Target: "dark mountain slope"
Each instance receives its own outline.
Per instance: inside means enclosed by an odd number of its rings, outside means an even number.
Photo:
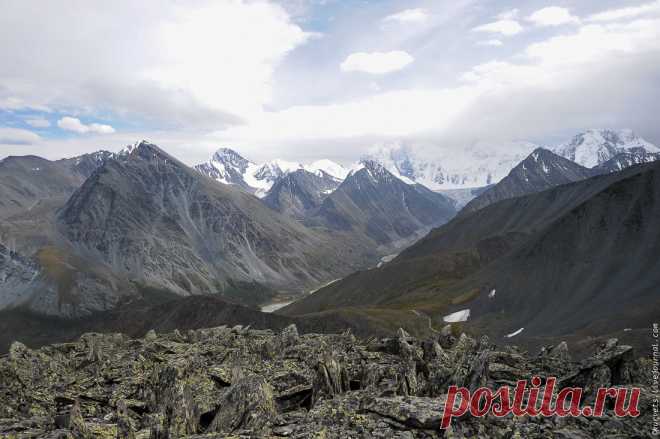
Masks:
[[[142,142],[121,160],[109,160],[73,195],[59,214],[59,231],[73,244],[75,251],[109,266],[113,272],[144,284],[166,288],[181,294],[198,294],[230,291],[237,285],[256,282],[274,288],[305,288],[334,278],[348,271],[360,253],[349,254],[354,248],[335,237],[314,232],[293,221],[270,210],[257,199],[235,188],[217,183],[182,164],[152,144]],[[246,302],[253,303],[261,301],[256,297]]]
[[[636,174],[652,165],[643,165],[617,173],[595,177],[588,180],[561,186],[539,193],[502,201],[466,215],[460,215],[444,225],[432,231],[414,245],[405,250],[396,258],[379,269],[357,272],[282,310],[287,313],[298,314],[334,308],[340,306],[356,306],[376,304],[401,299],[406,293],[440,283],[454,282],[504,254],[526,239],[615,182]]]
[[[470,282],[487,283],[498,289],[495,301],[481,298],[473,306],[474,323],[507,333],[524,326],[527,337],[568,334],[583,331],[598,331],[642,327],[653,322],[651,317],[660,315],[660,298],[657,289],[660,282],[660,165],[615,183],[561,217],[509,255],[473,277]]]
[[[0,219],[9,217],[35,207],[39,202],[50,199],[62,199],[69,196],[82,184],[83,178],[68,171],[57,163],[34,156],[25,156],[17,157],[11,156],[0,161]]]
[[[33,213],[34,217],[44,215],[44,209],[52,211],[62,206],[66,200],[84,181],[91,174],[108,159],[114,154],[104,151],[100,151],[95,153],[87,154],[74,158],[51,161],[35,156],[10,156],[0,161],[0,219],[5,219],[17,215]]]
[[[439,325],[443,316],[461,309],[471,308],[470,320],[465,324],[499,337],[525,327],[521,338],[576,333],[591,335],[602,333],[607,322],[617,322],[617,330],[649,324],[649,316],[658,311],[658,295],[652,291],[660,283],[660,211],[660,163],[631,167],[619,173],[597,177],[534,194],[500,202],[456,219],[437,229],[382,268],[357,273],[318,291],[314,294],[281,310],[286,315],[297,315],[344,307],[385,306],[398,309],[423,310]],[[497,294],[491,299],[488,294],[494,290]]]
[[[266,205],[277,211],[299,219],[304,219],[313,211],[319,207],[324,199],[340,185],[340,181],[322,171],[317,174],[302,169],[289,173],[279,179],[268,192],[262,200]]]
[[[485,191],[476,198],[468,203],[460,213],[463,215],[499,201],[545,190],[557,186],[586,179],[594,175],[593,171],[555,154],[547,149],[538,148],[519,164],[502,180]]]
[[[131,298],[110,311],[73,319],[67,319],[43,315],[22,307],[0,310],[0,356],[7,352],[11,343],[18,340],[31,347],[38,347],[46,344],[68,342],[76,339],[85,333],[112,333],[121,332],[133,337],[143,337],[151,328],[159,333],[177,330],[184,332],[189,329],[209,328],[223,325],[232,326],[239,325],[256,329],[280,330],[293,323],[303,332],[339,333],[351,329],[352,333],[360,336],[391,335],[406,322],[401,318],[408,313],[389,313],[390,319],[386,324],[372,321],[366,313],[329,312],[297,318],[262,312],[226,301],[216,295],[191,296],[182,298],[161,291],[152,294]],[[406,326],[411,333],[421,336],[430,335],[426,321],[417,321],[416,324]]]
[[[375,161],[365,161],[362,168],[350,174],[335,191],[324,200],[318,211],[310,221],[316,221],[332,229],[339,230],[348,230],[365,235],[379,244],[388,244],[398,241],[412,238],[431,227],[444,223],[455,215],[455,203],[444,195],[433,192],[420,185],[409,185],[397,178]]]
[[[69,171],[72,175],[80,177],[83,180],[92,175],[96,169],[103,165],[106,161],[115,157],[115,154],[107,151],[102,150],[92,153],[85,154],[76,157],[58,160],[53,162],[62,166]]]
[[[290,318],[264,313],[224,301],[216,296],[195,296],[186,298],[171,298],[160,303],[155,303],[151,300],[133,300],[120,306],[112,311],[77,319],[65,319],[44,316],[22,308],[0,311],[0,352],[5,352],[12,341],[19,340],[33,347],[49,343],[70,341],[87,332],[122,332],[134,337],[141,337],[152,328],[159,332],[167,331],[205,328],[222,325],[249,325],[256,329],[280,329],[296,321]]]
[[[490,238],[503,237],[509,235],[514,236],[520,234],[527,236],[543,228],[563,215],[614,183],[653,168],[654,164],[645,164],[625,169],[620,172],[592,177],[586,180],[560,186],[541,192],[520,197],[504,200],[466,215],[460,215],[449,223],[434,230],[412,247],[402,252],[398,259],[411,258],[472,248],[480,242]]]

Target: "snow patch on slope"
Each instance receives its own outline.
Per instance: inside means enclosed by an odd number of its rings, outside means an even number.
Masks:
[[[506,335],[507,338],[511,338],[516,336],[523,332],[524,328],[521,328],[511,333]]]
[[[304,166],[307,171],[315,173],[318,175],[318,171],[322,171],[340,180],[344,180],[348,174],[349,170],[343,166],[337,163],[327,159],[321,159]]]
[[[465,309],[450,314],[443,317],[443,321],[447,323],[451,323],[462,322],[467,321],[470,316],[470,309]]]

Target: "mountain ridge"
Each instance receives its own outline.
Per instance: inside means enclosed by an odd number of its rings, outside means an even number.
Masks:
[[[562,157],[544,148],[537,148],[531,154],[515,167],[511,171],[506,177],[471,201],[462,209],[461,214],[465,214],[504,199],[511,198],[545,190],[552,187],[586,179],[594,175],[594,171]]]
[[[630,167],[618,173],[609,173],[535,193],[503,200],[456,218],[433,231],[380,268],[358,272],[278,311],[284,315],[297,316],[336,309],[387,309],[424,311],[437,324],[443,324],[443,317],[468,308],[471,312],[468,320],[460,325],[496,337],[503,337],[524,326],[525,331],[516,337],[538,346],[539,340],[551,341],[552,337],[580,336],[589,337],[610,329],[607,323],[617,321],[617,329],[645,327],[660,306],[650,293],[649,286],[657,282],[657,258],[652,256],[659,254],[660,162]],[[535,324],[536,312],[545,305],[544,318]],[[600,295],[613,304],[598,304]],[[555,300],[555,289],[565,300]],[[518,302],[527,304],[518,313]],[[621,293],[626,297],[615,300],[614,295]],[[553,324],[555,317],[563,319],[560,324]],[[592,307],[594,317],[587,319]],[[626,307],[617,307],[624,300]]]

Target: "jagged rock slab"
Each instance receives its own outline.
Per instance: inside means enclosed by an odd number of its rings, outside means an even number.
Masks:
[[[498,381],[491,375],[489,365],[495,361],[520,365],[519,374],[512,378],[526,379],[535,374],[555,374],[571,385],[578,375],[582,386],[615,385],[650,387],[650,376],[638,373],[646,364],[636,360],[628,348],[611,339],[591,360],[576,364],[560,354],[553,356],[557,363],[548,362],[548,353],[525,357],[509,346],[498,351],[485,337],[478,342],[464,335],[445,347],[429,349],[436,341],[415,339],[401,329],[395,338],[362,340],[351,335],[298,334],[293,326],[280,333],[237,326],[159,334],[152,330],[145,339],[132,339],[121,334],[84,334],[77,342],[48,346],[35,351],[16,341],[6,356],[0,358],[0,434],[10,437],[142,437],[181,438],[224,437],[384,437],[413,438],[446,437],[439,425],[448,386],[475,383],[497,387]],[[544,438],[553,432],[581,437],[638,436],[649,426],[651,411],[646,411],[638,418],[613,419],[608,408],[605,418],[472,418],[468,415],[455,419],[447,435],[457,437],[511,437]],[[598,364],[617,380],[595,380],[583,372]],[[643,408],[650,409],[650,397],[642,401]],[[624,369],[631,373],[616,374]]]

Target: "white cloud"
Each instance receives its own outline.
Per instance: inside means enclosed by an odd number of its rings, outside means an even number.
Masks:
[[[35,128],[46,128],[50,127],[50,123],[47,119],[41,118],[29,118],[25,120],[27,124]]]
[[[504,43],[500,40],[496,39],[488,39],[490,40],[485,40],[477,42],[477,45],[484,46],[489,46],[496,47],[504,45],[502,44]]]
[[[0,100],[15,108],[27,108],[38,102],[88,122],[94,114],[118,113],[131,121],[149,117],[166,124],[149,124],[160,131],[125,132],[103,135],[90,131],[87,135],[38,140],[28,150],[46,156],[78,154],[100,146],[117,149],[140,138],[150,139],[190,164],[204,160],[219,144],[232,145],[254,160],[279,156],[296,160],[303,156],[356,158],[371,142],[403,138],[422,139],[453,147],[445,138],[467,145],[476,138],[534,138],[587,126],[629,126],[645,135],[650,131],[660,138],[656,117],[660,110],[660,91],[656,86],[660,71],[660,22],[648,12],[608,12],[587,25],[579,24],[563,35],[544,37],[549,31],[534,35],[534,45],[522,34],[515,43],[528,45],[515,53],[503,36],[522,32],[523,13],[507,11],[479,29],[482,33],[458,34],[470,16],[449,15],[430,5],[428,24],[435,27],[431,36],[426,25],[397,26],[397,32],[360,28],[362,15],[352,21],[338,15],[318,47],[299,47],[312,37],[289,19],[281,9],[261,1],[189,2],[180,15],[171,2],[155,9],[156,3],[119,1],[102,3],[103,13],[82,6],[89,21],[60,6],[64,25],[49,19],[58,9],[45,1],[42,14],[14,24],[17,15],[10,12],[26,2],[9,3],[0,15],[0,24],[14,43],[0,46]],[[343,61],[335,56],[367,49],[377,54],[396,48],[415,47],[413,64],[399,76],[341,75],[336,66]],[[218,17],[217,22],[238,21],[228,29],[217,29],[193,11],[199,6],[217,19],[220,9],[230,15]],[[507,42],[507,50],[469,50],[490,41]],[[10,49],[24,46],[32,58],[43,52],[43,60],[28,62]],[[482,62],[481,56],[497,51],[497,58],[463,72],[456,69]],[[0,154],[25,153],[26,146],[2,146]],[[382,7],[367,17],[382,24]],[[295,89],[301,84],[318,89],[318,95]],[[297,94],[280,94],[286,81]],[[452,38],[453,49],[450,60],[444,43]],[[290,53],[296,62],[281,65]],[[126,33],[125,22],[133,22],[132,31]],[[32,36],[42,42],[37,51]],[[317,78],[318,71],[325,71],[328,77]],[[392,66],[373,69],[379,74]],[[107,29],[107,36],[100,36],[98,29]],[[126,10],[117,13],[117,2]],[[463,82],[452,84],[462,74]],[[5,10],[14,18],[6,20]]]
[[[549,86],[556,87],[561,83],[576,76],[582,76],[593,66],[619,62],[621,56],[628,56],[640,53],[657,53],[660,49],[660,20],[655,21],[642,21],[624,24],[594,25],[581,26],[575,34],[554,36],[544,41],[528,45],[523,53],[517,56],[525,62],[500,61],[496,60],[477,65],[463,75],[461,79],[477,84],[482,88],[500,90],[504,87],[521,86]]]
[[[58,127],[64,130],[75,132],[81,134],[91,133],[102,134],[111,134],[115,132],[114,128],[109,125],[94,123],[88,125],[84,124],[77,118],[67,116],[60,119],[57,123]]]
[[[155,125],[181,129],[215,129],[240,122],[272,101],[273,71],[289,52],[313,37],[293,22],[282,7],[267,1],[225,1],[201,0],[193,2],[117,0],[103,3],[83,2],[75,8],[63,7],[61,1],[46,2],[35,9],[33,1],[3,1],[0,25],[4,41],[0,48],[0,89],[0,106],[10,107],[42,105],[59,109],[94,110],[101,104],[104,110],[126,118],[145,120]],[[131,32],[127,31],[126,23],[131,23]]]
[[[660,20],[642,20],[633,22],[620,24],[594,25],[587,25],[580,28],[576,34],[555,36],[545,41],[529,45],[526,51],[527,55],[549,68],[566,65],[575,64],[579,66],[591,62],[607,62],[623,55],[660,50]]]
[[[402,11],[385,17],[382,21],[394,21],[403,23],[418,22],[423,22],[428,19],[428,15],[427,11],[421,8],[416,8],[414,9],[407,9]]]
[[[514,20],[507,19],[505,20],[500,20],[475,27],[472,31],[483,32],[498,33],[506,36],[510,36],[515,35],[522,32],[523,28],[518,22]]]
[[[556,26],[566,24],[577,24],[580,22],[579,18],[572,15],[568,9],[560,7],[553,6],[549,7],[546,7],[536,11],[529,16],[528,20],[539,26]]]
[[[340,67],[342,71],[347,72],[358,71],[373,74],[385,74],[400,70],[412,63],[414,59],[411,55],[404,51],[392,51],[388,52],[373,52],[369,53],[363,52],[359,52],[351,54],[341,63]]]
[[[367,143],[374,136],[388,137],[427,136],[465,141],[476,138],[517,138],[553,134],[592,125],[605,126],[651,124],[656,95],[650,94],[646,82],[635,78],[656,77],[660,67],[660,21],[639,21],[623,25],[581,26],[575,33],[553,37],[531,45],[507,59],[480,64],[464,74],[460,85],[452,88],[429,88],[413,87],[396,91],[376,91],[370,96],[337,104],[297,106],[276,112],[264,112],[244,126],[237,126],[215,134],[220,142],[267,145],[307,141],[307,145],[342,144],[348,150]]]
[[[28,130],[12,128],[0,127],[0,145],[30,145],[35,143],[42,139],[40,136]]]
[[[608,10],[588,16],[587,21],[595,22],[610,21],[633,18],[649,14],[660,13],[660,0],[643,4],[637,6]]]
[[[519,14],[519,10],[515,7],[514,9],[500,13],[495,17],[499,20],[511,20],[517,18]]]

